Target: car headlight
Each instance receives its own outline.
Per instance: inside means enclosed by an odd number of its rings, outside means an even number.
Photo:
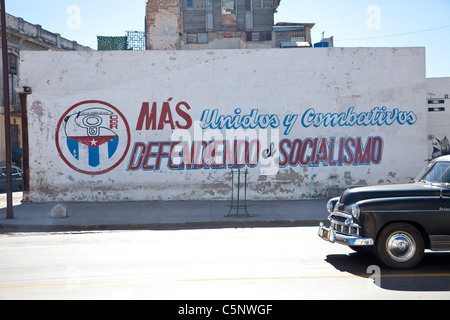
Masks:
[[[360,215],[360,208],[358,204],[354,204],[352,207],[352,216],[356,219],[358,219]]]
[[[331,200],[329,200],[327,204],[327,210],[330,214],[333,213],[334,208],[335,204],[335,202]]]

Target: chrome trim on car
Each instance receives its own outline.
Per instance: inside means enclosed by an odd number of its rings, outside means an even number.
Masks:
[[[336,243],[344,245],[353,246],[373,246],[375,241],[371,238],[369,238],[358,236],[354,236],[338,233],[334,230],[332,226],[326,228],[323,223],[320,223],[319,231],[318,233],[319,237],[326,241],[328,241],[332,243]]]
[[[361,226],[354,222],[354,217],[350,214],[340,211],[335,211],[329,215],[328,219],[330,222],[330,227],[326,228],[322,222],[320,225],[318,235],[323,239],[330,242],[335,243],[352,246],[371,246],[375,243],[372,238],[368,238],[362,237]]]
[[[431,209],[427,210],[427,209],[414,210],[414,209],[401,210],[397,209],[385,210],[367,210],[364,212],[369,213],[393,213],[391,212],[400,213],[417,213],[421,212],[425,213],[442,212],[446,212],[450,211],[450,208],[440,208],[439,210],[435,210]]]
[[[337,232],[352,236],[359,236],[361,227],[358,224],[354,223],[354,219],[352,215],[341,212],[333,212],[328,218],[328,219],[331,223],[331,227]]]

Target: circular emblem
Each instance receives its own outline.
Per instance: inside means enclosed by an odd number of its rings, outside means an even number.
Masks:
[[[58,152],[62,159],[68,166],[77,171],[85,174],[94,175],[98,175],[106,173],[112,170],[120,164],[124,159],[130,146],[130,129],[128,123],[122,113],[116,108],[110,104],[102,101],[92,100],[78,103],[67,110],[60,119],[57,126],[55,139]]]

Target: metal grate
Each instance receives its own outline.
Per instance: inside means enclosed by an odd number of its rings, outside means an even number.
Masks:
[[[145,32],[141,31],[126,31],[127,37],[127,49],[130,50],[146,50],[146,39]]]

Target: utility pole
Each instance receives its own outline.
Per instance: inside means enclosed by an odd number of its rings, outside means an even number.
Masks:
[[[12,197],[12,159],[11,138],[10,123],[11,119],[10,114],[9,87],[9,78],[7,36],[6,15],[5,4],[5,0],[0,0],[1,6],[1,11],[2,51],[3,78],[4,96],[5,127],[5,133],[6,165],[6,169],[7,205],[7,219],[13,219],[14,217],[12,205],[13,204]]]

